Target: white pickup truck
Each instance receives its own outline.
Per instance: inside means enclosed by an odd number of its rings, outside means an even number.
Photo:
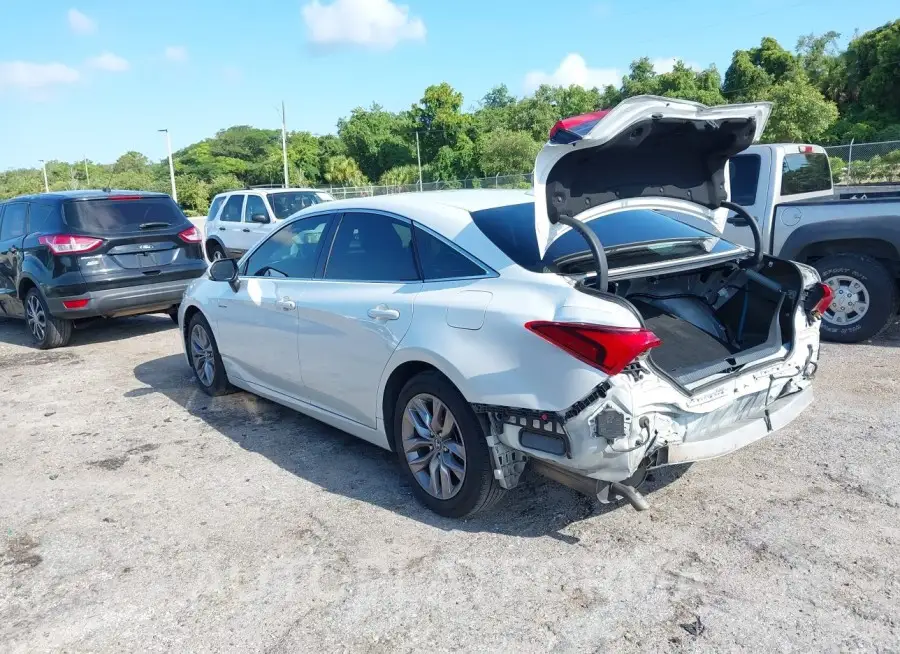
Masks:
[[[813,265],[834,293],[834,301],[823,316],[822,337],[840,342],[857,342],[874,337],[889,325],[897,313],[900,295],[900,195],[882,191],[864,199],[843,199],[835,194],[828,157],[821,146],[789,144],[754,145],[730,160],[729,172],[732,202],[744,207],[758,221],[764,250],[775,256]],[[730,218],[724,234],[727,240],[753,246],[752,232],[737,218]],[[869,195],[857,188],[855,198]]]

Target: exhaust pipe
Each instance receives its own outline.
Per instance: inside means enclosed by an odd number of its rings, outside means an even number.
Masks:
[[[542,460],[531,458],[530,463],[532,469],[542,476],[557,482],[585,495],[595,497],[603,504],[611,503],[621,499],[627,500],[636,511],[644,511],[650,508],[649,504],[642,494],[634,487],[620,482],[610,482],[593,479],[560,467]]]

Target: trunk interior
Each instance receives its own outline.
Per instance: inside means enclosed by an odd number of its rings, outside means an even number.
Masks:
[[[788,262],[766,257],[759,266],[745,269],[732,263],[675,274],[631,278],[610,283],[610,292],[628,301],[642,317],[645,324],[663,343],[650,352],[650,359],[654,365],[682,386],[692,385],[711,376],[736,372],[749,363],[774,355],[784,348],[790,349],[793,339],[793,316],[802,292],[803,283],[799,270]],[[587,292],[594,292],[587,279],[581,287]]]

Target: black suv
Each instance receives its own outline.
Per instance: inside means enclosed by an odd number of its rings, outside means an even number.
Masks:
[[[168,195],[135,191],[89,190],[23,196],[0,202],[0,315],[23,317],[38,348],[46,349],[67,345],[76,321],[149,313],[166,312],[177,320],[177,307],[188,284],[207,270],[200,245],[202,236]]]

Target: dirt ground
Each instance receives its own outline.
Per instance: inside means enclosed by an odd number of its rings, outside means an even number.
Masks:
[[[390,454],[286,409],[242,393],[211,401],[196,388],[168,317],[126,319],[76,334],[73,347],[46,353],[29,348],[20,322],[0,322],[0,596],[0,651],[306,651],[397,652],[420,651],[605,652],[690,651],[899,652],[900,635],[900,325],[875,344],[824,347],[814,406],[788,429],[726,458],[655,474],[648,512],[605,507],[533,474],[489,514],[464,522],[441,519],[416,505]]]

